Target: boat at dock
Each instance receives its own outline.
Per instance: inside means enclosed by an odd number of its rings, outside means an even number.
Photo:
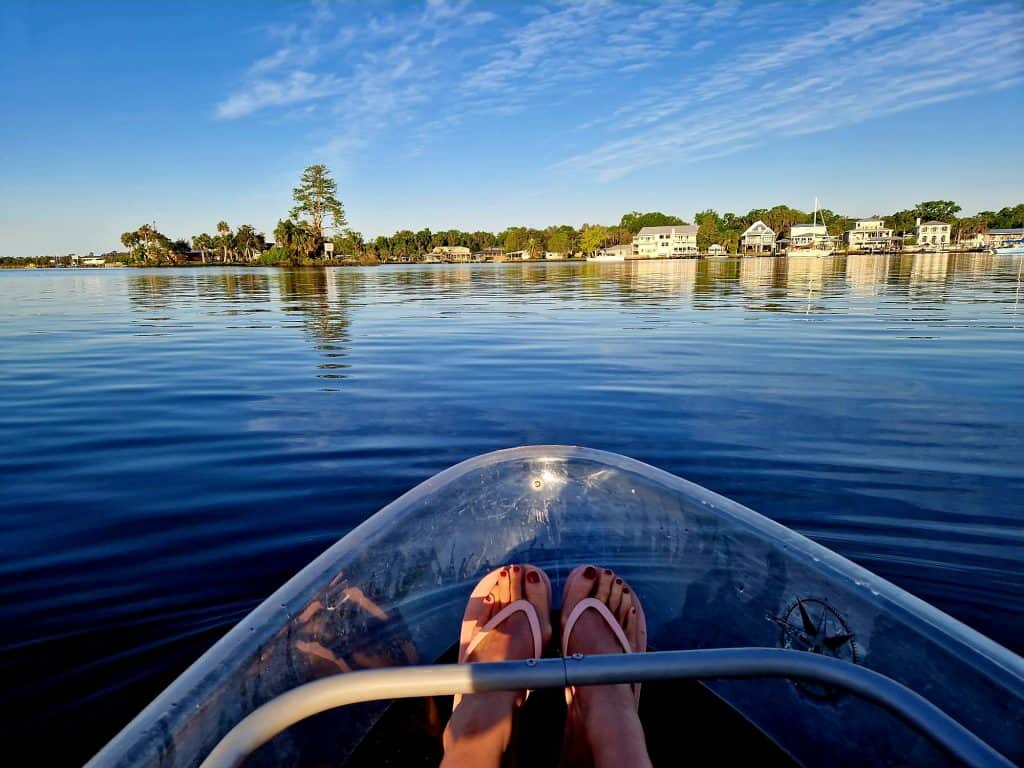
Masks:
[[[1000,255],[1019,255],[1024,254],[1024,238],[1019,239],[1004,241],[1002,245],[998,246],[993,249],[993,253]]]
[[[91,768],[165,768],[282,765],[404,765],[403,756],[433,754],[452,693],[529,688],[538,690],[526,707],[555,706],[564,686],[644,680],[640,709],[649,745],[663,743],[672,764],[689,741],[714,731],[715,755],[735,758],[738,743],[759,763],[795,765],[1010,765],[1024,763],[1024,659],[857,564],[740,504],[667,472],[617,454],[570,446],[529,446],[489,453],[461,463],[423,482],[355,528],[253,611],[168,687],[88,763]],[[453,664],[465,602],[480,576],[505,563],[530,563],[546,570],[558,595],[569,571],[586,562],[615,568],[642,599],[647,622],[649,653],[482,664]]]
[[[835,250],[835,238],[828,234],[827,226],[822,215],[822,223],[818,223],[820,208],[818,198],[815,198],[812,224],[793,224],[790,229],[790,236],[786,251],[787,255],[796,255],[810,257],[826,257],[832,255]]]

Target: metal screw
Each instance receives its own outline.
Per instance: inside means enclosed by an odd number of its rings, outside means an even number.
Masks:
[[[526,660],[527,667],[528,666],[532,667],[537,664],[537,660],[533,658]]]
[[[584,657],[582,653],[577,652],[572,655],[573,660],[582,660]]]

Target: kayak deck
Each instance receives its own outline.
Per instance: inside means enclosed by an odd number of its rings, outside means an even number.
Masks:
[[[202,760],[225,733],[258,706],[303,683],[349,670],[431,663],[445,655],[455,638],[466,598],[478,578],[498,564],[525,561],[547,570],[558,595],[569,570],[586,561],[615,568],[643,600],[653,651],[754,646],[816,651],[874,670],[916,691],[1015,762],[1024,762],[1024,742],[1011,724],[1024,721],[1024,664],[1020,657],[844,558],[732,501],[640,462],[586,448],[538,446],[491,453],[463,463],[426,481],[365,522],[300,573],[236,627],[164,692],[92,761],[93,766],[193,766]],[[818,685],[775,680],[716,680],[705,686],[798,763],[844,765],[901,763],[939,765],[948,761],[928,739],[855,697]],[[374,702],[332,713],[328,753],[335,764],[344,765],[379,721],[386,705]],[[298,765],[323,749],[298,726],[281,735],[260,752],[277,765]]]

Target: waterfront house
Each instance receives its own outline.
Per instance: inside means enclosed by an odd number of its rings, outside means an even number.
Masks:
[[[899,250],[900,239],[894,236],[893,230],[886,227],[884,221],[878,218],[869,218],[855,221],[854,226],[844,234],[845,243],[848,250],[854,252],[887,252]]]
[[[916,224],[915,233],[918,244],[922,246],[936,246],[945,247],[950,244],[950,236],[951,226],[947,223],[933,220],[922,223],[919,217]]]
[[[633,248],[630,242],[625,244],[621,244],[609,246],[599,250],[597,255],[605,260],[623,260],[632,258],[633,252]]]
[[[769,227],[761,220],[757,220],[743,232],[740,238],[740,249],[741,253],[762,254],[769,254],[774,253],[776,245],[776,232]]]
[[[528,260],[530,257],[528,252],[524,250],[519,250],[515,251],[510,251],[505,253],[505,259],[509,261],[521,261]]]
[[[990,248],[994,248],[1003,246],[1009,241],[1024,238],[1024,228],[995,228],[988,231],[983,237],[983,246]]]
[[[434,260],[452,263],[467,263],[471,261],[472,253],[468,247],[460,246],[437,246],[432,249],[431,254],[434,258]]]
[[[632,259],[679,258],[699,255],[697,244],[698,225],[678,225],[674,226],[643,227],[634,238],[632,244]]]
[[[481,250],[473,254],[473,260],[480,262],[500,262],[505,261],[505,253],[503,249],[499,247],[489,247]]]
[[[708,247],[707,252],[707,256],[723,256],[727,253],[725,247],[720,244],[713,244]]]

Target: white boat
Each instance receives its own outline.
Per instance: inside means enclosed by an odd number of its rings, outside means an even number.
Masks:
[[[1024,254],[1024,238],[1006,241],[1002,245],[993,249],[993,252],[998,255],[1020,255]]]
[[[586,259],[589,262],[625,262],[625,256],[621,254],[613,254],[599,253],[597,254],[588,255]]]
[[[481,455],[434,476],[362,523],[248,615],[146,708],[87,765],[96,768],[235,768],[256,748],[249,766],[347,766],[424,764],[439,754],[439,727],[454,692],[555,688],[552,698],[534,697],[539,716],[558,723],[558,703],[564,686],[659,680],[661,688],[646,685],[640,711],[656,745],[659,732],[668,754],[654,764],[676,764],[689,747],[679,730],[699,713],[701,735],[721,763],[847,767],[871,765],[966,765],[1007,767],[1024,764],[1024,659],[866,569],[741,505],[681,478],[622,456],[573,446],[531,446]],[[465,601],[481,575],[504,563],[531,563],[548,573],[558,595],[568,572],[583,562],[614,568],[643,596],[649,653],[544,658],[487,664],[453,664]],[[435,701],[394,700],[437,695]],[[749,745],[738,757],[737,742]]]
[[[817,196],[814,203],[813,223],[809,224],[795,224],[791,226],[789,243],[786,254],[813,257],[825,257],[834,254],[834,238],[828,234],[827,228],[822,215],[822,223],[818,223],[820,207]]]

